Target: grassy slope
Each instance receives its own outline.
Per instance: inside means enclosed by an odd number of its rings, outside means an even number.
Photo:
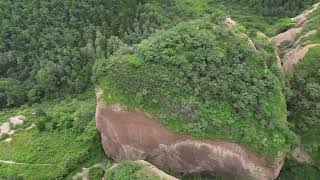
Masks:
[[[92,90],[87,94],[83,94],[73,98],[68,98],[64,100],[49,101],[29,107],[25,106],[20,108],[10,110],[0,111],[4,117],[8,117],[18,115],[25,115],[27,118],[25,126],[17,130],[16,134],[12,137],[12,142],[9,144],[4,142],[0,142],[0,160],[15,161],[19,163],[26,163],[30,165],[0,164],[0,172],[1,176],[8,176],[14,173],[27,179],[50,179],[70,175],[82,166],[89,166],[100,161],[104,158],[104,154],[100,146],[100,138],[96,139],[95,123],[93,118],[87,119],[86,128],[80,133],[76,131],[74,125],[80,111],[85,110],[94,114],[95,106],[95,101],[94,93]],[[34,113],[40,108],[47,112],[50,118],[46,125],[48,129],[41,132],[40,133],[37,128],[28,130],[24,128],[43,119]],[[57,129],[51,129],[52,122],[57,122]],[[43,166],[34,164],[52,164],[55,166]],[[72,121],[70,127],[66,128],[67,121]]]
[[[273,156],[282,150],[287,148],[290,143],[292,136],[284,122],[285,106],[284,98],[281,92],[281,86],[278,80],[265,65],[267,60],[262,58],[271,58],[262,53],[256,53],[244,46],[244,40],[238,35],[228,32],[223,28],[200,20],[182,24],[168,31],[142,42],[133,52],[105,60],[102,64],[107,65],[99,69],[106,69],[105,74],[100,80],[100,85],[104,91],[106,103],[120,102],[131,107],[138,107],[143,110],[151,113],[172,129],[178,132],[189,134],[197,138],[226,139],[242,143],[247,145],[261,153]],[[256,104],[251,107],[249,103],[245,109],[237,109],[238,103],[245,103],[254,96],[258,97],[260,104]],[[244,53],[246,57],[238,62],[237,56],[233,57],[237,53]],[[247,84],[252,80],[261,81],[264,85],[253,85]],[[191,106],[193,112],[182,112],[186,106]],[[204,36],[209,38],[201,45],[201,41]],[[207,47],[211,52],[202,50],[202,45]],[[216,67],[220,61],[225,61],[221,67]],[[241,52],[235,50],[240,47],[245,49]],[[227,73],[237,71],[238,75],[229,74]],[[247,81],[243,80],[241,76],[251,79]],[[202,66],[207,67],[204,71],[200,70]],[[201,55],[208,58],[202,60]],[[187,114],[185,120],[182,114]],[[193,37],[188,40],[184,37]],[[247,97],[246,93],[253,96]],[[237,86],[238,82],[243,86]],[[260,91],[254,91],[255,87]],[[229,96],[234,93],[234,97]],[[212,55],[214,57],[206,57]]]
[[[24,130],[24,131],[18,133],[14,136],[11,144],[3,142],[0,143],[0,160],[6,160],[15,161],[21,163],[26,163],[30,165],[0,165],[0,174],[5,175],[9,175],[15,172],[20,176],[22,176],[28,179],[40,179],[51,178],[63,175],[64,173],[64,169],[63,165],[71,158],[76,158],[81,155],[82,147],[80,143],[73,140],[76,139],[76,135],[67,132],[59,133],[38,133],[37,130],[28,131]],[[35,164],[52,164],[55,166],[50,166],[32,165]]]

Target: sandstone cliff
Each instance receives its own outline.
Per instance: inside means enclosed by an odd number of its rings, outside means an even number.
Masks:
[[[153,119],[149,114],[142,112],[137,109],[127,109],[126,107],[116,104],[109,106],[105,106],[98,96],[98,100],[96,113],[97,127],[101,134],[104,150],[108,156],[116,161],[127,160],[134,160],[138,159],[145,160],[163,170],[171,169],[178,172],[187,173],[195,173],[207,171],[212,173],[234,178],[244,177],[262,180],[265,179],[275,179],[278,175],[283,163],[282,158],[272,161],[263,158],[241,145],[235,143],[224,141],[200,140],[196,140],[187,136],[181,135],[174,133],[157,121]]]
[[[311,36],[316,34],[317,30],[304,31],[305,27],[310,23],[313,23],[311,18],[309,19],[311,15],[319,9],[320,3],[316,3],[318,4],[313,5],[310,9],[303,12],[303,13],[291,19],[297,24],[292,28],[283,33],[279,34],[273,38],[274,42],[278,49],[279,54],[284,55],[281,57],[282,67],[284,71],[288,71],[292,69],[294,65],[298,63],[299,61],[303,59],[310,49],[316,46],[319,46],[320,44],[316,44],[309,41],[302,41],[306,39],[310,39]]]

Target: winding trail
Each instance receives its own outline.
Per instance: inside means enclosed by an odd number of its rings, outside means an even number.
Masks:
[[[34,163],[36,164],[26,163],[21,163],[13,161],[4,160],[0,160],[0,164],[8,164],[19,165],[23,165],[38,166],[45,166],[58,167],[63,169],[64,167],[60,165],[56,164],[42,164]]]

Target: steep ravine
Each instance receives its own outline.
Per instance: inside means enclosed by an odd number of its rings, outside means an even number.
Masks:
[[[240,177],[248,177],[261,180],[274,179],[278,176],[280,170],[283,164],[282,157],[271,161],[259,156],[245,147],[236,143],[224,141],[200,140],[195,140],[190,137],[173,133],[167,128],[147,114],[136,109],[130,109],[116,104],[109,106],[105,106],[97,92],[97,108],[96,113],[97,127],[101,134],[103,143],[103,147],[107,155],[115,161],[126,160],[133,160],[140,159],[145,160],[163,170],[169,169],[185,173],[195,173],[207,171],[212,173],[226,176],[231,178]]]

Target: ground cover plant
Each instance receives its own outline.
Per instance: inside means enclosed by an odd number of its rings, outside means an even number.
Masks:
[[[0,163],[0,172],[1,176],[10,176],[13,174],[29,179],[42,179],[63,178],[73,173],[82,165],[90,166],[90,164],[99,162],[105,157],[101,146],[100,139],[95,127],[94,115],[95,111],[95,103],[94,90],[91,91],[75,97],[71,97],[61,100],[50,101],[39,104],[35,104],[30,107],[25,106],[12,111],[8,110],[1,113],[6,117],[16,115],[22,115],[26,116],[26,121],[24,125],[16,130],[16,133],[11,137],[12,139],[10,143],[3,141],[0,142],[0,159],[4,161],[12,161],[15,163]],[[36,127],[28,129],[33,123]]]

